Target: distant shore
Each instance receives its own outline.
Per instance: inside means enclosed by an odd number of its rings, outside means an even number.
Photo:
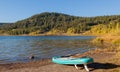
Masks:
[[[16,35],[3,34],[0,34],[0,36],[85,36],[87,35],[79,34],[68,34],[62,33],[64,34],[38,34],[32,35],[28,34]]]

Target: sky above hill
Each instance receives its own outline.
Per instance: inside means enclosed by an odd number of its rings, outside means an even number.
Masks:
[[[44,12],[55,12],[67,14],[77,16],[83,16],[87,17],[96,16],[111,15],[115,15],[120,14],[120,0],[0,0],[0,22],[16,22],[16,21],[24,19],[36,14],[38,14]]]

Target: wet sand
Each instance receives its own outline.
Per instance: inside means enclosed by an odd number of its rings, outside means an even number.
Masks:
[[[66,65],[62,65],[56,64],[52,62],[51,63],[51,59],[44,59],[46,60],[35,61],[23,63],[16,63],[4,64],[0,64],[0,72],[86,72],[84,68],[83,69],[83,65],[79,65],[78,67],[79,67],[78,71],[77,68],[76,70],[74,66]],[[99,53],[93,52],[89,52],[82,54],[78,54],[74,55],[74,57],[78,57],[87,56],[94,58],[94,60],[95,62],[91,64],[88,64],[88,69],[89,67],[90,72],[110,72],[114,70],[112,69],[120,69],[120,65],[118,65],[114,63],[113,63],[112,59],[114,58],[115,54],[116,53],[110,52],[101,52],[103,53],[97,52]]]

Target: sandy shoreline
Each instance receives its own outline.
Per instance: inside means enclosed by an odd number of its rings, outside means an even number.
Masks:
[[[80,71],[85,72],[86,72],[83,68],[83,66],[81,65],[79,66],[79,70],[77,70],[73,67],[75,66],[62,65],[56,64],[52,62],[51,63],[51,59],[46,59],[42,60],[36,61],[21,63],[16,63],[4,64],[0,64],[0,72],[79,72],[77,71],[82,72]],[[83,54],[79,54],[73,55],[79,57],[84,56],[88,56],[94,58],[94,60],[95,62],[91,64],[88,65],[88,66],[91,71],[92,72],[108,72],[116,68],[120,69],[120,65],[114,64],[113,65],[112,61],[110,61],[115,55],[115,53],[111,52],[98,53],[90,52],[90,53],[88,52]]]

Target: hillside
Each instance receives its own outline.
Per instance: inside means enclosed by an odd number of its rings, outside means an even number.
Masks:
[[[38,14],[35,15],[23,20],[17,21],[16,23],[12,24],[8,24],[0,25],[0,34],[3,35],[1,34],[14,35],[35,35],[46,34],[50,35],[65,34],[69,35],[72,34],[102,34],[114,32],[118,32],[116,33],[119,34],[120,24],[120,15],[105,16],[89,17],[78,17],[65,14],[60,13],[56,13],[52,12],[53,13],[45,12],[44,13]]]
[[[5,23],[0,23],[0,25],[3,25]]]
[[[9,24],[13,24],[11,23],[0,23],[0,25]]]

